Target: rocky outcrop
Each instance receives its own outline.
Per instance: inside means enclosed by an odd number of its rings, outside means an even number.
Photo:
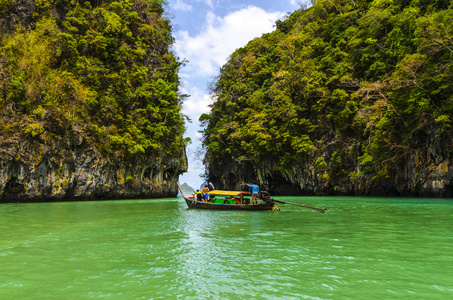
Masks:
[[[441,135],[432,129],[430,134],[426,134],[422,140],[414,140],[409,152],[395,164],[394,168],[384,176],[379,176],[375,173],[367,173],[357,156],[352,154],[341,156],[342,164],[335,169],[331,167],[333,162],[336,158],[334,154],[341,146],[329,139],[325,140],[325,144],[332,145],[321,151],[315,151],[304,163],[292,165],[290,168],[278,170],[265,163],[237,163],[232,161],[221,170],[211,169],[209,179],[217,186],[227,189],[238,189],[241,182],[257,181],[262,189],[268,191],[273,195],[299,196],[303,195],[330,196],[396,196],[448,198],[453,197],[453,153],[447,149],[452,139]],[[319,164],[319,157],[323,158],[323,164]]]
[[[173,197],[177,195],[177,188],[176,183],[180,174],[185,171],[185,153],[178,159],[173,158],[166,161],[157,154],[155,158],[137,157],[127,162],[105,157],[93,146],[88,141],[87,137],[72,133],[61,137],[57,137],[47,141],[41,139],[21,136],[6,140],[1,136],[0,141],[0,202],[64,201],[77,200],[122,199],[142,198]]]
[[[203,145],[206,150],[204,162],[208,169],[209,180],[220,186],[231,188],[254,179],[271,192],[283,194],[452,197],[453,121],[453,69],[451,45],[452,29],[453,9],[446,1],[427,2],[411,0],[382,2],[376,1],[342,1],[319,0],[312,2],[313,6],[295,11],[282,21],[277,21],[275,31],[253,40],[233,53],[212,84],[212,92],[216,96],[208,114],[203,115]],[[417,7],[409,16],[408,10]],[[375,22],[377,15],[383,18]]]
[[[356,175],[362,174],[363,168],[358,159],[349,158],[348,164],[342,165],[346,168],[339,174],[335,175],[317,167],[315,162],[302,166],[296,167],[285,175],[286,180],[275,181],[271,179],[266,184],[270,190],[279,194],[287,194],[286,190],[295,195],[345,195],[368,196],[403,196],[448,198],[453,196],[453,180],[452,157],[447,156],[436,147],[431,145],[432,147],[427,149],[414,151],[403,160],[399,164],[388,176],[380,177],[369,175]],[[331,153],[326,153],[326,161],[330,164]]]
[[[125,5],[112,1],[78,3],[69,1],[48,2],[19,0],[0,2],[0,118],[0,202],[18,202],[117,199],[168,197],[177,196],[177,177],[188,169],[185,149],[183,117],[180,111],[183,96],[179,92],[178,60],[171,51],[171,23],[165,18],[163,4],[159,1],[133,1]],[[112,21],[116,30],[106,29]],[[90,38],[103,41],[99,45]]]
[[[408,160],[400,167],[395,171],[393,175],[385,178],[377,178],[374,176],[366,175],[359,177],[349,176],[345,174],[334,176],[328,176],[323,172],[309,171],[304,167],[302,167],[299,176],[293,180],[275,182],[271,180],[267,184],[271,190],[280,194],[286,194],[287,190],[296,195],[344,195],[367,196],[403,196],[426,197],[434,197],[445,198],[453,196],[453,171],[451,168],[451,160],[447,159],[436,161],[434,160],[430,161],[429,153],[422,154],[418,153],[410,156]],[[356,170],[360,170],[361,166],[357,163]]]

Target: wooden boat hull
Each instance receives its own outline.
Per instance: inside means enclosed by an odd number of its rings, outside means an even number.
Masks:
[[[270,202],[255,204],[226,204],[206,202],[197,201],[184,197],[185,201],[189,208],[209,209],[216,210],[234,210],[257,211],[268,211],[273,210],[274,203]]]

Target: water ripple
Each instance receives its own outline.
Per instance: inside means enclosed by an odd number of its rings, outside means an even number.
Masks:
[[[453,245],[453,205],[442,202],[407,199],[340,198],[315,198],[289,198],[285,200],[332,208],[325,214],[286,206],[279,212],[233,212],[189,210],[181,200],[100,202],[0,206],[0,294],[2,299],[82,299],[97,298],[120,299],[403,299],[451,299],[453,288],[451,277],[453,273],[451,249]]]

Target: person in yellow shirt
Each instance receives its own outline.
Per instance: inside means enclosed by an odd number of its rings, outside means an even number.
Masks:
[[[197,201],[201,201],[202,199],[202,194],[198,189],[193,195],[194,199]]]

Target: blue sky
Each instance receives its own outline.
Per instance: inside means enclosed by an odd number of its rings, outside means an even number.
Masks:
[[[252,1],[230,0],[169,0],[167,10],[168,15],[174,29],[175,42],[173,49],[178,57],[189,60],[187,65],[181,69],[180,74],[183,83],[181,91],[192,96],[184,101],[183,113],[192,119],[192,123],[186,123],[187,131],[185,136],[192,138],[192,144],[188,146],[187,151],[189,163],[189,172],[180,176],[180,183],[186,182],[194,188],[199,187],[203,180],[200,176],[204,171],[201,149],[201,135],[197,132],[201,129],[198,120],[201,114],[209,111],[209,105],[213,100],[209,94],[208,85],[218,73],[222,65],[226,63],[228,58],[236,49],[245,46],[251,40],[275,29],[275,22],[282,19],[287,15],[300,7],[300,0],[270,0]]]

